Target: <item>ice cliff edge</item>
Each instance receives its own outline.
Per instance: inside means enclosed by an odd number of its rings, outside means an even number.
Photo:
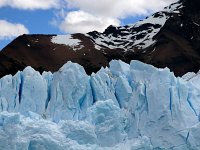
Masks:
[[[42,75],[30,67],[25,68],[23,72],[19,72],[14,76],[8,75],[0,79],[0,142],[0,149],[28,149],[32,150],[37,149],[57,149],[61,150],[67,148],[76,150],[79,149],[117,149],[124,148],[132,150],[135,149],[171,149],[175,150],[182,149],[200,149],[200,126],[199,122],[200,118],[200,88],[192,82],[180,78],[176,78],[172,72],[167,68],[163,69],[158,69],[150,65],[145,64],[138,61],[131,61],[130,65],[120,61],[112,60],[109,68],[103,68],[98,72],[89,76],[86,74],[84,68],[76,63],[68,62],[58,71],[53,74],[45,71]]]

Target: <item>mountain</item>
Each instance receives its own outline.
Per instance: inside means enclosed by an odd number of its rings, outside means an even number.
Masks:
[[[110,26],[102,33],[95,31],[84,34],[79,33],[70,35],[22,35],[6,46],[0,53],[0,75],[1,77],[7,74],[15,74],[18,70],[22,70],[27,66],[31,66],[35,69],[41,72],[45,70],[55,72],[64,64],[68,61],[76,62],[83,66],[88,74],[98,71],[102,66],[108,66],[110,61],[113,59],[120,59],[128,63],[132,60],[139,60],[146,63],[151,64],[157,67],[167,67],[174,72],[176,76],[180,76],[188,72],[197,72],[200,68],[200,12],[200,2],[197,0],[182,0],[169,6],[147,18],[134,24],[118,27]]]
[[[22,72],[20,71],[14,76],[8,75],[0,79],[0,149],[13,150],[63,150],[67,149],[74,150],[119,150],[123,149],[128,150],[137,150],[141,149],[148,150],[162,149],[177,150],[200,150],[200,141],[200,97],[199,74],[189,73],[182,78],[176,78],[172,72],[167,68],[163,69],[158,69],[150,65],[145,64],[138,61],[131,61],[130,65],[120,61],[112,60],[109,68],[103,68],[95,74],[87,75],[83,67],[75,63],[69,62],[60,68],[59,71],[54,73],[48,72],[41,74],[30,67],[26,67]]]

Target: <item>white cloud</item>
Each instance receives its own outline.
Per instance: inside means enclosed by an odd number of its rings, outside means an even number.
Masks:
[[[29,10],[39,9],[43,9],[58,8],[60,6],[61,6],[63,0],[0,0],[0,7],[6,7],[8,6],[13,8]]]
[[[142,16],[149,15],[156,11],[162,10],[163,8],[173,2],[178,1],[176,0],[64,0],[67,4],[67,9],[79,9],[76,11],[71,11],[66,14],[64,18],[63,16],[63,11],[61,17],[64,21],[61,21],[59,26],[61,30],[68,33],[81,32],[83,33],[94,30],[101,31],[101,32],[107,27],[112,24],[113,25],[120,25],[120,20],[131,16],[144,15]]]
[[[14,8],[27,10],[44,9],[51,9],[51,8],[55,9],[60,12],[54,18],[51,23],[57,26],[64,32],[69,33],[80,32],[84,33],[92,30],[103,31],[107,26],[111,25],[120,25],[120,20],[132,16],[142,15],[145,16],[162,9],[164,7],[177,0],[0,0],[0,7],[10,7]]]
[[[5,20],[0,20],[0,40],[11,39],[20,35],[24,34],[28,34],[29,32],[28,30],[24,25],[16,23],[16,24],[11,23]]]
[[[64,0],[67,2],[68,6],[68,8],[77,8],[83,11],[93,14],[103,16],[115,17],[116,18],[121,18],[129,16],[142,15],[146,15],[148,14],[159,10],[173,2],[178,0]]]
[[[95,30],[102,32],[108,26],[112,24],[118,26],[120,23],[118,19],[106,17],[99,16],[95,16],[91,14],[87,13],[83,11],[71,11],[73,12],[69,12],[60,25],[60,29],[65,32],[70,33],[78,32],[83,33],[84,33]]]

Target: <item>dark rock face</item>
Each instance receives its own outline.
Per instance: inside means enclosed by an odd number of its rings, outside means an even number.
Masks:
[[[200,68],[200,9],[199,11],[200,6],[200,2],[198,1],[193,1],[185,0],[184,2],[183,0],[182,8],[179,9],[180,13],[171,14],[171,17],[167,20],[165,24],[155,38],[157,39],[155,46],[157,49],[151,57],[153,61],[149,61],[148,63],[150,63],[154,65],[159,67],[163,67],[168,66],[171,70],[175,71],[176,75],[182,75],[188,71],[192,71],[197,72]],[[158,57],[162,55],[160,58]],[[162,60],[158,60],[161,59],[162,58]]]
[[[57,71],[62,65],[68,61],[76,62],[83,66],[88,74],[98,71],[102,66],[106,67],[111,59],[120,59],[128,63],[134,59],[142,61],[153,65],[157,67],[169,67],[178,77],[190,71],[197,72],[200,68],[200,1],[196,0],[183,0],[173,4],[161,11],[154,14],[148,18],[133,25],[130,25],[118,27],[110,26],[102,33],[96,31],[90,32],[87,34],[75,34],[71,35],[71,38],[81,41],[76,46],[52,42],[52,38],[57,35],[23,35],[17,38],[7,46],[0,52],[0,75],[1,77],[7,74],[14,74],[19,70],[21,70],[27,66],[31,66],[40,72],[45,71]]]

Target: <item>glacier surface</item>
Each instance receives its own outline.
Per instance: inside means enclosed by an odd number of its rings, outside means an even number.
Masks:
[[[141,149],[148,150],[152,149],[157,150],[163,149],[178,150],[185,150],[189,149],[196,150],[200,149],[200,90],[199,81],[200,77],[198,74],[190,73],[182,78],[176,77],[168,68],[158,69],[150,65],[145,64],[138,61],[131,61],[130,65],[120,61],[114,60],[110,62],[110,67],[103,68],[95,74],[88,76],[85,72],[84,68],[76,63],[68,62],[55,73],[45,72],[42,75],[30,67],[25,68],[22,72],[20,70],[15,76],[8,75],[0,79],[0,149],[5,150],[90,150],[137,150]]]

